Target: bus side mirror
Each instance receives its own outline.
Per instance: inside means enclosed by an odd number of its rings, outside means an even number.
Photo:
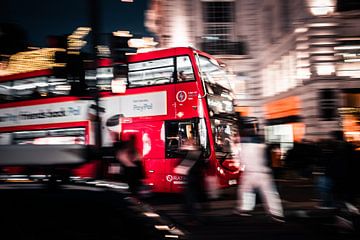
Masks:
[[[126,90],[127,83],[128,77],[128,65],[126,64],[121,64],[119,65],[115,65],[114,68],[114,77],[111,81],[111,89],[112,93],[124,93]]]

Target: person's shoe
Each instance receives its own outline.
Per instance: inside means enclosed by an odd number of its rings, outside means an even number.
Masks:
[[[238,209],[234,209],[233,214],[240,216],[247,217],[252,215],[250,213],[246,211],[242,211]]]
[[[285,223],[285,218],[281,216],[271,215],[272,220],[273,220],[280,223]]]

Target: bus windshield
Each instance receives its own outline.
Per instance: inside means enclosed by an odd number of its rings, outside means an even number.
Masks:
[[[217,159],[223,160],[229,158],[233,158],[237,150],[234,141],[235,137],[238,136],[238,129],[236,123],[235,116],[233,112],[233,98],[227,74],[226,69],[220,66],[216,60],[203,56],[199,56],[199,61],[201,73],[205,86],[207,94],[207,101],[209,109],[209,114],[211,118],[211,125],[215,147],[216,155]]]
[[[199,56],[199,63],[202,77],[204,81],[210,83],[214,84],[218,84],[227,89],[231,89],[230,83],[228,78],[227,76],[227,72],[225,68],[220,66],[218,62],[216,60],[203,56]]]
[[[231,119],[224,118],[217,116],[211,118],[211,125],[213,132],[213,136],[215,145],[215,149],[217,158],[221,160],[229,158],[234,158],[238,149],[238,147],[234,141],[238,135],[238,130],[235,120]]]

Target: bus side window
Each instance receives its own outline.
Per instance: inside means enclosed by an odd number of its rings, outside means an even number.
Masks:
[[[158,59],[141,62],[129,63],[128,82],[128,88],[136,87],[140,87],[152,85],[158,85],[165,84],[173,82],[175,68],[174,65],[174,58],[165,58],[161,59]]]
[[[189,121],[167,121],[165,125],[166,126],[165,131],[166,138],[165,143],[166,153],[166,157],[170,158],[181,157],[184,152],[181,148],[184,143],[189,141],[190,140],[194,141],[198,144],[198,140],[197,133],[194,126],[195,126],[193,122]]]
[[[177,153],[179,150],[179,145],[180,141],[179,134],[178,126],[179,122],[175,121],[169,121],[165,123],[165,136],[166,134],[165,145],[166,157],[170,158],[179,156],[178,155]]]
[[[14,98],[12,98],[12,94],[11,83],[9,82],[4,82],[0,83],[0,103],[2,103],[10,101]]]
[[[177,80],[178,82],[191,81],[195,80],[192,65],[189,56],[181,56],[176,58],[177,74]]]

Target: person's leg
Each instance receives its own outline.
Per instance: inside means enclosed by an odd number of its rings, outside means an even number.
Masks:
[[[186,186],[184,190],[185,204],[185,209],[187,213],[189,218],[193,219],[198,220],[199,214],[197,205],[199,200],[198,197],[196,178],[197,177],[192,174],[191,173],[187,175],[186,182]]]
[[[327,176],[325,175],[321,175],[323,176],[319,176],[318,182],[318,186],[321,200],[321,204],[320,207],[326,207],[326,208],[330,207],[334,207],[334,204],[332,190],[332,183],[331,179]]]
[[[272,177],[271,174],[261,174],[261,177],[259,174],[258,181],[258,188],[260,192],[262,198],[265,205],[266,210],[273,216],[280,217],[284,217],[284,214],[282,206],[280,197],[275,185]]]
[[[254,181],[256,181],[252,175],[253,174],[245,173],[244,174],[240,179],[240,183],[237,194],[238,194],[238,198],[237,205],[236,209],[241,212],[248,212],[254,209],[255,205],[255,194],[253,191],[254,189],[253,184],[254,186]]]

